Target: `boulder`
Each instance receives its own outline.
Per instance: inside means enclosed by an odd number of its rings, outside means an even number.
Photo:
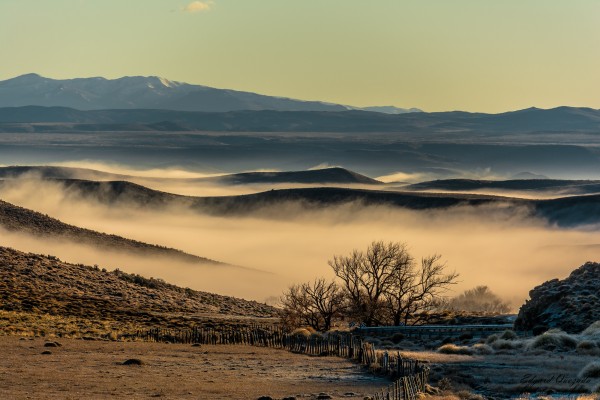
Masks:
[[[593,323],[600,320],[600,263],[588,262],[575,270],[564,280],[554,279],[546,282],[534,288],[529,294],[530,298],[521,307],[515,322],[515,330],[533,330],[537,327],[558,328],[569,333],[579,333]]]

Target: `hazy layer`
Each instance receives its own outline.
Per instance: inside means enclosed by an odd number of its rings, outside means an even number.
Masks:
[[[194,213],[188,210],[153,210],[122,206],[113,208],[65,195],[59,184],[24,181],[1,190],[0,199],[45,213],[71,224],[147,242],[177,248],[190,253],[230,263],[265,270],[274,274],[269,275],[229,270],[222,272],[164,261],[109,254],[80,246],[3,234],[1,243],[21,250],[53,254],[66,261],[95,264],[161,278],[183,286],[261,300],[278,295],[287,285],[321,276],[333,276],[326,262],[335,254],[346,254],[355,248],[364,249],[373,240],[406,241],[416,258],[434,253],[441,253],[449,268],[459,271],[461,283],[454,288],[456,292],[483,284],[519,305],[530,289],[548,279],[564,276],[587,260],[594,260],[600,241],[600,231],[550,229],[540,221],[528,219],[523,210],[504,207],[459,208],[443,211],[420,212],[378,207],[363,208],[356,204],[309,212],[296,205],[288,204],[253,217],[237,218],[211,217]]]

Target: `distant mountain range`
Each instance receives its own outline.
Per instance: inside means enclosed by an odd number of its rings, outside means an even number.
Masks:
[[[157,109],[182,111],[224,112],[246,110],[307,111],[343,111],[362,108],[316,101],[304,101],[287,98],[262,95],[254,93],[223,89],[172,81],[158,77],[146,77],[138,76],[107,79],[100,77],[57,80],[43,77],[36,74],[27,74],[0,82],[0,107],[17,107],[34,105],[52,107],[67,107],[82,110],[115,109]],[[421,111],[415,108],[405,109],[390,106],[363,108],[367,111],[394,114],[416,112]]]
[[[513,135],[551,133],[567,134],[572,133],[600,134],[600,109],[562,107],[546,110],[534,108],[498,114],[457,112],[427,113],[421,112],[396,115],[362,111],[271,111],[192,112],[182,111],[140,109],[100,110],[84,111],[62,107],[25,106],[19,107],[0,108],[0,132],[83,132],[106,131],[167,131],[258,132],[331,132],[354,133],[394,133],[410,136],[425,137],[442,136],[446,138],[460,138],[463,134],[472,139],[480,135]]]

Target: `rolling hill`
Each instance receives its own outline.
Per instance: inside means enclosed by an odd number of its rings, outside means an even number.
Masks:
[[[482,190],[532,191],[533,192],[558,192],[566,194],[587,194],[600,193],[600,181],[588,180],[566,180],[544,179],[525,179],[503,180],[499,181],[493,180],[450,179],[449,179],[445,180],[441,180],[422,182],[401,187],[404,190],[419,191],[432,190],[437,190],[458,192]]]
[[[209,181],[231,185],[256,184],[283,183],[318,184],[358,184],[377,185],[382,184],[382,182],[343,168],[336,167],[327,168],[303,171],[275,172],[251,172],[234,174],[202,179],[204,181]]]
[[[82,228],[67,224],[43,214],[5,202],[0,199],[0,227],[8,231],[22,233],[48,239],[65,240],[98,248],[113,251],[118,251],[147,256],[158,256],[188,263],[218,265],[231,267],[228,264],[193,255],[174,249],[145,243],[117,236]]]
[[[326,168],[302,171],[266,172],[251,172],[223,175],[205,178],[180,178],[170,179],[192,184],[196,182],[209,182],[230,185],[284,183],[319,184],[361,184],[376,185],[382,183],[374,179],[340,167]],[[0,179],[38,178],[45,179],[73,179],[98,181],[115,180],[134,180],[139,177],[129,175],[115,174],[91,169],[49,166],[11,166],[7,167],[0,167]],[[152,178],[142,178],[151,182]]]
[[[579,226],[600,223],[600,195],[587,195],[566,197],[544,200],[458,193],[403,192],[390,191],[326,187],[272,190],[248,195],[209,197],[196,197],[177,195],[150,189],[146,187],[125,181],[111,181],[101,182],[77,180],[54,180],[64,185],[69,194],[111,205],[154,207],[160,209],[168,206],[187,207],[200,213],[225,216],[237,216],[250,215],[267,210],[272,211],[275,207],[291,203],[299,204],[306,210],[317,210],[325,207],[356,203],[362,206],[387,206],[422,211],[438,209],[449,209],[456,206],[475,206],[499,204],[515,207],[525,207],[531,216],[545,219],[549,224],[567,227]]]
[[[10,248],[0,247],[0,310],[66,317],[76,317],[95,322],[114,321],[142,326],[179,327],[193,325],[199,320],[208,316],[235,316],[247,318],[268,318],[276,315],[276,310],[265,304],[178,287],[167,283],[159,279],[145,278],[138,275],[128,274],[118,270],[110,272],[95,267],[65,263],[55,257],[21,252]],[[85,332],[89,328],[84,325],[80,329]]]

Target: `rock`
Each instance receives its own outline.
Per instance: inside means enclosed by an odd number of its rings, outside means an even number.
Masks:
[[[262,396],[257,399],[258,400],[273,400],[273,398],[269,396]]]
[[[317,400],[325,400],[332,399],[332,396],[329,395],[325,393],[321,393],[317,396]]]
[[[193,342],[192,347],[201,347],[201,344],[199,343],[194,343]]]
[[[139,359],[128,359],[121,364],[124,365],[139,365],[139,366],[143,365],[143,361]]]
[[[44,351],[40,354],[44,355],[48,355],[52,354],[52,352],[48,350]]]
[[[60,347],[60,344],[56,342],[46,342],[44,345],[44,347]]]
[[[515,323],[515,330],[542,330],[536,327],[558,328],[569,333],[579,333],[600,318],[600,296],[598,289],[600,285],[600,264],[588,262],[572,272],[569,277],[563,280],[554,279],[546,282],[530,291],[530,299],[521,307]]]

